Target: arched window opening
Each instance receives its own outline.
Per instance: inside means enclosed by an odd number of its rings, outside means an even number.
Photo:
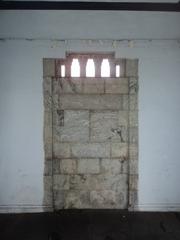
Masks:
[[[120,65],[116,65],[116,77],[120,77]]]
[[[65,65],[61,65],[61,77],[65,77]]]
[[[103,59],[101,67],[101,77],[110,77],[110,67],[109,60],[107,59]]]
[[[95,69],[94,60],[92,59],[88,59],[86,67],[86,77],[95,77]]]
[[[71,77],[80,77],[80,67],[79,60],[77,59],[73,59],[71,66]]]

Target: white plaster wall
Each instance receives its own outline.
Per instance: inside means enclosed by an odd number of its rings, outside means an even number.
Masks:
[[[179,170],[180,166],[179,152],[180,146],[180,130],[179,126],[180,118],[180,50],[178,41],[174,40],[137,40],[130,43],[126,41],[117,43],[112,49],[112,43],[73,41],[62,42],[37,39],[37,26],[33,26],[33,20],[19,13],[11,16],[4,11],[0,27],[3,33],[6,24],[15,28],[5,32],[1,37],[12,39],[0,42],[0,137],[0,212],[15,211],[41,211],[43,196],[43,165],[44,161],[43,142],[43,107],[42,84],[42,57],[62,57],[66,51],[93,51],[98,50],[115,51],[118,57],[139,58],[139,141],[139,210],[180,210],[180,190],[179,186],[180,178]],[[86,21],[83,15],[84,24],[82,37],[87,35],[85,29],[89,29],[99,39],[103,38],[104,32],[93,32],[93,27]],[[34,41],[18,39],[23,32],[23,37],[29,34],[24,21],[28,21]],[[56,23],[57,33],[63,32],[67,37],[71,38],[70,31],[65,28],[65,22],[59,30]],[[178,25],[179,15],[174,14],[169,21],[169,25]],[[39,36],[43,38],[40,26],[45,29],[43,21],[36,16],[39,21]],[[52,32],[48,24],[47,34],[53,38],[54,28]],[[21,20],[24,29],[15,24]],[[160,19],[157,25],[164,27]],[[170,38],[171,31],[164,34]],[[142,29],[138,29],[140,38],[141,34]],[[113,31],[109,38],[116,35]],[[159,34],[154,34],[154,38],[158,38]],[[131,25],[137,27],[134,21]],[[120,32],[117,38],[121,38]],[[64,17],[62,14],[62,22]],[[175,34],[180,34],[180,31]]]

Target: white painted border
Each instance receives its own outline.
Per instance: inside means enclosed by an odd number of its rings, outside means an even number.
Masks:
[[[139,204],[136,206],[135,207],[135,211],[139,211],[156,212],[180,212],[180,205],[179,203],[169,204],[158,204],[154,203],[156,204]]]

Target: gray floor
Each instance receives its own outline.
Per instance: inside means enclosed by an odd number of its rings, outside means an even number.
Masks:
[[[180,213],[145,213],[141,212],[137,213],[131,213],[119,211],[102,210],[92,211],[67,210],[62,212],[52,213],[26,214],[0,214],[0,239],[2,240],[6,239],[33,240],[77,240],[133,240],[174,240],[180,240]]]

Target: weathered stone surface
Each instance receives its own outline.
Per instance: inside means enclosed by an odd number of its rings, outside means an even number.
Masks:
[[[83,141],[88,141],[89,139],[89,111],[75,111],[68,110],[64,111],[64,120],[62,126],[56,126],[54,127],[54,131],[53,133],[57,139],[62,142],[71,142],[75,141],[75,142],[79,141],[79,142]]]
[[[132,77],[129,79],[129,93],[132,94],[137,94],[138,92],[138,78]]]
[[[122,105],[122,109],[125,110],[129,110],[129,95],[123,95],[122,98],[122,102],[123,100]]]
[[[129,156],[130,160],[137,160],[138,158],[138,145],[136,144],[130,144],[129,149]]]
[[[48,91],[44,91],[44,107],[45,111],[47,111],[51,112],[52,110],[52,96]]]
[[[47,176],[52,176],[52,160],[47,160],[45,163],[44,171],[44,175]]]
[[[79,209],[84,208],[82,209],[86,208],[90,208],[90,201],[89,192],[85,190],[83,191],[73,191],[72,190],[68,191],[65,195],[65,199],[64,208],[67,209],[72,209],[76,208]]]
[[[43,205],[48,206],[52,206],[53,202],[52,204],[53,197],[52,199],[52,176],[44,176],[44,194]]]
[[[116,208],[119,209],[127,209],[128,207],[128,193],[127,188],[126,190],[118,192],[116,192]]]
[[[73,157],[86,158],[92,158],[105,157],[110,157],[110,144],[108,143],[79,143],[75,144],[72,144],[72,155]]]
[[[79,174],[95,174],[99,173],[100,169],[99,159],[79,159],[77,162],[78,166],[77,171]]]
[[[69,175],[65,175],[61,174],[62,175],[57,174],[59,175],[54,174],[53,177],[53,184],[54,182],[53,189],[56,190],[68,190],[70,185],[69,182]]]
[[[138,160],[129,160],[129,174],[138,174]]]
[[[84,79],[83,93],[90,94],[101,93],[99,94],[104,93],[104,79],[102,78],[88,78]]]
[[[44,58],[43,61],[43,76],[55,76],[55,60],[52,58]]]
[[[118,116],[118,124],[119,126],[123,126],[128,127],[128,111],[119,111]]]
[[[123,160],[127,160],[128,156],[128,144],[124,143],[112,143],[111,146],[111,157],[115,158],[119,158]]]
[[[89,174],[81,174],[75,175],[75,174],[70,176],[70,189],[75,190],[90,190],[94,189],[97,185],[97,179],[93,174],[93,176]]]
[[[138,111],[130,111],[129,114],[129,122],[130,126],[132,126],[137,127],[138,125]]]
[[[119,94],[128,94],[129,90],[128,85],[128,79],[124,78],[109,78],[105,79],[105,91],[106,93]]]
[[[127,173],[128,171],[128,170],[127,166],[128,162],[127,160],[113,159],[102,159],[101,162],[101,171],[102,173],[106,173],[115,175],[116,174]]]
[[[138,60],[136,59],[127,59],[126,62],[126,77],[137,77],[138,75]]]
[[[120,126],[116,128],[112,128],[111,130],[116,138],[115,137],[112,139],[117,141],[118,139],[118,142],[122,142],[123,143],[128,142],[128,128],[123,126]]]
[[[60,162],[60,170],[62,174],[75,174],[76,172],[76,160],[74,159],[61,159]]]
[[[110,94],[102,95],[94,94],[93,96],[91,95],[81,95],[65,94],[60,96],[60,101],[59,105],[60,109],[64,109],[79,110],[83,109],[90,110],[101,110],[105,109],[105,110],[109,109],[112,110],[121,109],[122,103],[122,98],[120,95]]]
[[[130,143],[138,143],[138,128],[136,127],[130,127],[129,130],[129,139]]]
[[[133,94],[129,96],[129,101],[130,101],[129,105],[129,109],[132,110],[138,110],[138,98],[136,94]]]
[[[129,191],[129,205],[128,210],[131,211],[138,210],[134,208],[138,207],[137,206],[138,199],[138,195],[136,190],[131,190],[133,191]]]
[[[116,195],[114,191],[110,190],[104,190],[100,191],[91,191],[90,194],[90,201],[94,209],[95,208],[101,208],[99,209],[106,208],[112,208],[116,206]]]
[[[49,139],[52,139],[52,113],[48,111],[45,111],[44,114],[44,139],[45,141]]]
[[[70,158],[71,154],[70,145],[67,143],[62,143],[54,142],[53,145],[53,156],[56,158]]]
[[[101,174],[96,176],[95,181],[96,179],[96,183],[94,185],[93,189],[96,190],[101,190],[105,189],[109,190],[113,190],[117,192],[119,192],[123,191],[127,189],[127,178],[128,180],[127,174],[114,174],[104,173],[106,174]]]
[[[59,91],[58,94],[63,93],[82,93],[83,91],[82,86],[83,86],[82,82],[84,81],[80,78],[74,78],[70,77],[72,78],[59,78],[59,89],[58,87]]]
[[[53,164],[52,168],[53,166],[53,174],[60,174],[60,159],[53,159],[52,166]]]
[[[52,158],[52,140],[50,137],[49,139],[45,138],[44,141],[44,147],[45,159],[47,160],[51,160]]]
[[[138,175],[136,174],[133,174],[129,175],[129,189],[132,190],[137,190],[138,184]]]
[[[91,141],[108,141],[115,140],[120,141],[121,138],[120,137],[117,130],[118,128],[118,112],[116,111],[106,111],[104,112],[93,112],[91,113],[90,122],[91,120],[90,127],[91,125],[90,133],[90,137]]]
[[[49,95],[52,95],[52,77],[43,77],[43,93],[49,93]]]
[[[56,209],[62,209],[64,208],[65,196],[65,192],[67,191],[61,190],[54,190],[54,204]]]

